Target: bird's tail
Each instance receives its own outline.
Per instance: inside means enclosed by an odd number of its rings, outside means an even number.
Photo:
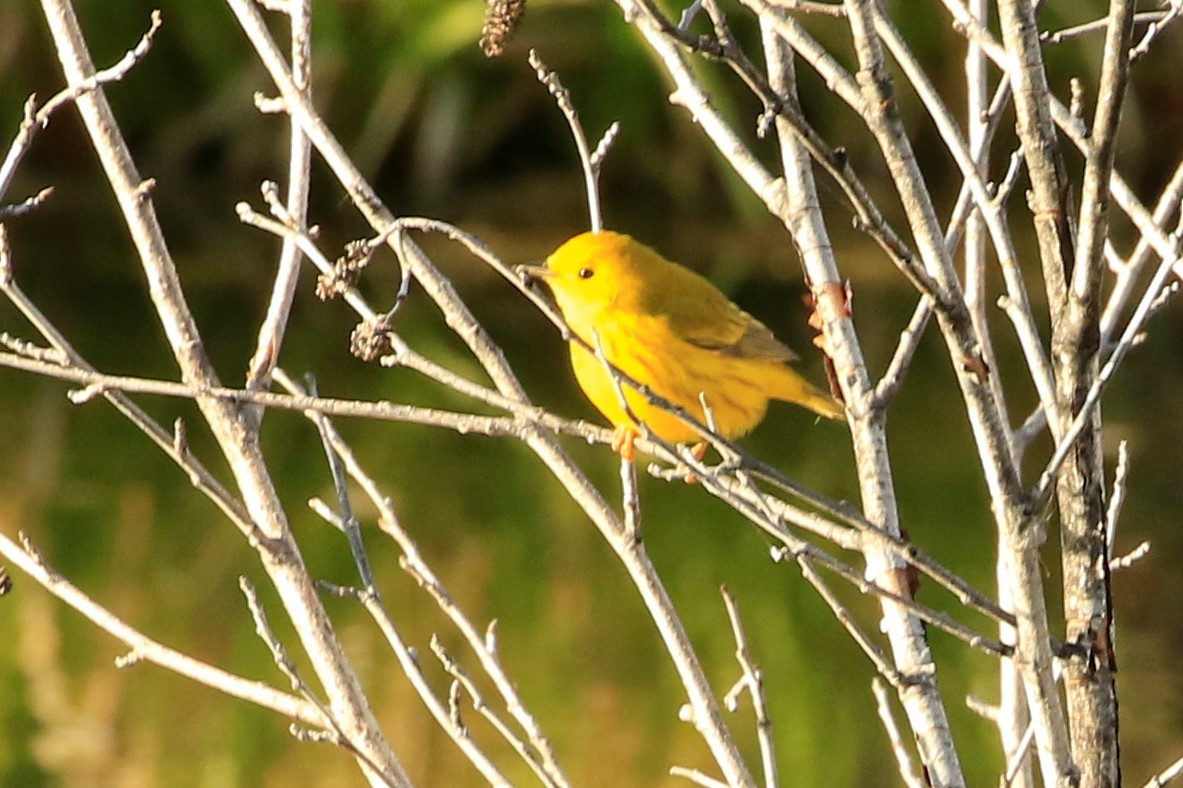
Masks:
[[[794,403],[804,407],[821,416],[832,419],[842,419],[845,414],[844,406],[827,393],[809,383],[794,370],[788,367],[782,367],[784,373],[778,377],[777,389],[772,395],[777,399]]]

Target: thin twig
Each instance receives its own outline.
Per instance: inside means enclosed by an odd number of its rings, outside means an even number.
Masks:
[[[1164,0],[1168,5],[1164,16],[1158,19],[1150,19],[1148,26],[1140,41],[1130,49],[1130,63],[1135,63],[1148,53],[1151,46],[1168,25],[1178,20],[1183,13],[1183,3],[1178,0]],[[1135,15],[1135,24],[1142,18],[1147,17],[1155,12]]]
[[[909,367],[932,314],[932,300],[926,296],[921,296],[906,327],[902,330],[899,342],[886,370],[875,386],[872,407],[879,409],[884,409],[903,384],[904,376]]]
[[[674,777],[680,777],[705,788],[729,788],[727,783],[711,777],[698,770],[679,766],[674,766],[669,769],[669,774]]]
[[[1112,558],[1116,539],[1117,526],[1128,488],[1128,479],[1130,460],[1128,441],[1122,439],[1118,446],[1118,454],[1110,498],[1105,517],[1106,545],[1106,555]]]
[[[332,448],[329,422],[323,413],[305,411],[313,421],[320,437],[336,493],[341,529],[346,537],[364,589],[371,592],[375,587],[374,576],[361,532],[360,525],[354,513],[346,482],[346,475],[340,458]],[[309,374],[306,378],[307,389],[314,397],[316,393],[315,380]],[[291,380],[279,380],[280,384],[293,389]],[[275,369],[272,373],[277,375],[283,371]]]
[[[1108,209],[1111,198],[1109,186],[1113,174],[1118,130],[1127,89],[1130,65],[1129,52],[1135,7],[1135,0],[1111,0],[1098,92],[1098,99],[1089,135],[1091,144],[1086,158],[1081,190],[1076,249],[1070,293],[1069,317],[1078,312],[1091,316],[1079,322],[1078,332],[1091,332],[1095,329],[1102,265],[1103,242],[1108,236]],[[1100,348],[1091,346],[1094,341],[1078,337],[1073,342],[1081,357],[1073,365],[1074,370],[1083,371]],[[1083,379],[1071,384],[1078,387],[1088,384]]]
[[[291,238],[284,238],[267,312],[259,330],[254,353],[249,363],[246,389],[261,390],[268,388],[271,371],[277,364],[296,290],[301,260],[300,248]],[[302,228],[306,220],[310,181],[311,143],[294,119],[289,119],[289,145],[288,184],[285,209],[289,224]],[[286,0],[284,11],[291,21],[291,67],[295,83],[311,100],[311,71],[312,39],[311,0]]]
[[[768,5],[790,11],[798,11],[808,14],[813,14],[841,18],[845,16],[845,10],[841,3],[836,2],[830,3],[813,0],[768,0]]]
[[[150,28],[133,48],[127,51],[117,63],[69,86],[53,96],[39,109],[35,109],[35,97],[31,96],[25,103],[23,119],[16,136],[0,166],[0,203],[4,199],[21,161],[28,152],[35,134],[47,126],[51,117],[57,110],[104,85],[122,80],[148,52],[162,23],[162,16],[160,10],[154,10],[150,16]]]
[[[594,151],[590,148],[569,91],[563,85],[557,74],[547,68],[535,50],[530,49],[527,62],[534,68],[538,78],[548,89],[567,122],[577,147],[579,159],[584,173],[591,231],[598,232],[603,228],[598,182],[601,164],[619,129],[618,123],[611,124],[597,145]]]
[[[1148,541],[1141,541],[1135,548],[1125,555],[1115,557],[1110,560],[1109,564],[1111,571],[1123,570],[1128,568],[1138,561],[1146,557],[1151,552],[1151,543]]]
[[[249,404],[290,411],[313,411],[328,415],[402,422],[443,427],[464,434],[519,437],[526,423],[535,421],[561,433],[606,443],[609,439],[606,430],[589,424],[569,421],[539,410],[527,420],[511,417],[486,416],[391,403],[291,395],[222,387],[201,387],[170,381],[107,375],[76,366],[67,366],[0,351],[0,366],[21,370],[86,385],[87,397],[97,394],[114,398],[131,392],[188,399],[206,398],[241,404]],[[184,455],[182,467],[190,472],[202,466],[193,464],[192,456]],[[171,435],[161,433],[162,447],[172,448]],[[75,395],[78,405],[83,398]],[[237,513],[245,519],[245,513]]]
[[[1093,382],[1073,420],[1058,443],[1055,450],[1031,492],[1031,500],[1041,502],[1049,492],[1059,469],[1073,447],[1078,437],[1091,421],[1094,409],[1097,405],[1121,362],[1129,351],[1137,345],[1137,338],[1151,314],[1156,302],[1180,258],[1177,251],[1160,264],[1120,339]],[[1179,242],[1176,238],[1176,250]]]
[[[856,569],[797,537],[767,516],[759,504],[752,505],[745,500],[738,502],[733,497],[729,499],[736,510],[782,544],[787,554],[798,560],[810,563],[812,572],[812,563],[830,570],[863,593],[869,593],[899,606],[926,622],[945,631],[972,646],[992,654],[1007,655],[1013,650],[994,638],[983,635],[957,622],[945,613],[935,610],[870,579]],[[690,470],[706,490],[714,494],[718,479],[709,469],[691,466]]]
[[[1146,234],[1142,233],[1127,260],[1115,270],[1117,278],[1114,283],[1101,318],[1101,344],[1104,348],[1112,337],[1123,309],[1137,286],[1140,274],[1153,257],[1154,248]],[[1160,194],[1149,221],[1167,233],[1166,225],[1179,210],[1183,194],[1183,161],[1180,161]],[[1183,223],[1183,214],[1180,214],[1179,221],[1176,225],[1176,234],[1179,229],[1179,223]]]
[[[519,737],[494,711],[486,701],[479,687],[470,675],[451,655],[444,647],[438,636],[432,635],[430,642],[430,648],[448,674],[453,677],[453,690],[449,703],[454,724],[461,730],[467,731],[466,727],[461,723],[458,706],[460,697],[459,690],[463,689],[470,699],[472,707],[487,721],[533,771],[536,777],[548,788],[565,784],[552,779],[545,767],[540,763],[528,744]]]
[[[1144,788],[1161,788],[1180,776],[1183,775],[1183,756],[1161,772],[1151,778]]]
[[[736,645],[735,655],[743,676],[736,684],[736,689],[743,687],[751,697],[762,764],[765,788],[777,788],[779,782],[778,778],[772,725],[765,698],[762,672],[753,660],[739,613],[737,602],[725,585],[720,588]],[[727,706],[733,713],[738,707],[738,700],[729,692]]]
[[[48,200],[54,191],[52,187],[46,187],[35,194],[13,205],[0,205],[0,223],[12,218],[25,215],[35,210]]]
[[[1053,45],[1064,43],[1090,34],[1103,33],[1108,29],[1109,17],[1104,17],[1092,21],[1055,31],[1044,31],[1039,35],[1042,42]],[[1133,16],[1133,25],[1138,26],[1149,26],[1146,35],[1150,36],[1152,31],[1159,30],[1179,15],[1179,5],[1176,1],[1171,7],[1165,10],[1140,12]],[[1145,46],[1140,43],[1139,47],[1131,48],[1131,56]],[[1145,44],[1147,47],[1151,40],[1146,40]]]
[[[423,672],[416,651],[409,646],[397,629],[377,594],[321,583],[323,588],[342,597],[351,597],[358,600],[378,626],[408,679],[426,708],[435,720],[489,784],[497,786],[509,786],[509,782],[492,761],[473,740],[449,711],[448,707],[439,700]]]
[[[622,507],[624,524],[627,531],[635,541],[641,539],[641,511],[635,464],[628,459],[622,456],[619,464],[622,489]]]
[[[1034,740],[1035,732],[1034,726],[1028,723],[1013,752],[1009,754],[1005,772],[1001,780],[1001,788],[1008,788],[1012,786],[1022,771],[1029,758],[1029,752]]]

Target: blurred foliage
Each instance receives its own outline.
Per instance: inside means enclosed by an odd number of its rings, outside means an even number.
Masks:
[[[486,61],[477,45],[484,6],[477,0],[315,2],[314,97],[330,125],[396,213],[440,217],[479,234],[509,261],[536,259],[586,224],[581,181],[565,122],[524,61],[533,46],[571,90],[591,136],[620,119],[624,128],[603,172],[607,224],[640,236],[708,274],[799,348],[809,346],[795,262],[783,232],[726,168],[684,113],[668,106],[669,84],[611,3],[535,0],[502,59]],[[579,785],[660,785],[670,764],[709,766],[695,733],[675,720],[682,693],[644,613],[610,552],[527,450],[515,444],[391,424],[341,423],[395,500],[403,520],[474,620],[499,619],[503,658]],[[254,634],[236,585],[239,574],[266,585],[251,553],[166,460],[101,402],[72,408],[59,384],[0,370],[0,529],[28,531],[56,568],[138,627],[170,645],[239,673],[283,684]],[[257,199],[258,183],[285,173],[286,121],[254,112],[251,96],[270,87],[227,10],[218,2],[78,2],[96,63],[114,62],[145,31],[150,8],[161,7],[166,21],[148,58],[108,93],[144,174],[157,179],[156,204],[215,363],[227,381],[240,381],[265,302],[277,243],[235,222],[234,202]],[[361,782],[346,754],[291,740],[283,721],[147,666],[116,671],[117,645],[17,574],[15,594],[0,600],[1,785],[341,785]],[[799,786],[878,785],[894,767],[872,711],[869,666],[792,568],[769,564],[765,540],[705,493],[645,480],[646,539],[718,689],[737,676],[717,585],[726,582],[739,599],[756,658],[764,668],[783,771]],[[1160,317],[1106,406],[1107,442],[1129,439],[1135,465],[1119,545],[1153,537],[1156,556],[1116,579],[1126,777],[1140,780],[1176,756],[1183,726],[1178,653],[1183,582],[1169,560],[1182,546],[1175,524],[1183,499],[1169,460],[1183,444],[1179,316]],[[65,110],[40,134],[7,200],[54,185],[54,197],[33,215],[10,223],[18,279],[90,361],[106,371],[174,376],[122,225],[76,117]],[[901,511],[916,541],[982,588],[993,586],[993,541],[986,499],[941,343],[929,335],[890,420]],[[573,388],[560,339],[504,283],[447,244],[425,242],[515,363],[529,391],[558,412],[595,418]],[[475,785],[475,777],[422,711],[373,629],[352,604],[330,601],[344,639],[401,757],[422,785]],[[350,313],[315,301],[307,287],[299,297],[282,363],[292,372],[314,371],[325,394],[465,407],[469,404],[407,373],[373,368],[347,356]],[[1150,201],[1167,175],[1158,147],[1183,137],[1179,36],[1172,30],[1136,69],[1118,163],[1137,191]],[[346,546],[303,507],[308,497],[331,495],[314,433],[297,415],[269,414],[264,445],[315,576],[352,582]],[[857,490],[842,432],[787,408],[776,409],[747,446],[831,497],[854,497]],[[11,139],[28,93],[46,98],[62,80],[35,3],[0,3],[0,138]],[[856,313],[874,370],[882,368],[914,302],[888,264],[839,217],[831,227],[856,291]],[[993,661],[935,633],[943,689],[971,784],[992,782],[1000,765],[992,730],[959,702],[967,694],[995,697]],[[872,140],[807,69],[801,69],[802,102],[813,124],[849,157],[897,217]],[[921,13],[896,0],[904,31],[956,113],[961,82],[960,44],[939,10]],[[377,572],[406,637],[422,645],[436,631],[455,649],[455,637],[398,569],[392,547],[368,531]],[[481,374],[423,297],[411,297],[399,328],[420,351],[467,374]],[[924,169],[946,212],[958,186],[951,164],[911,95],[899,96]],[[319,163],[310,214],[330,249],[366,230]],[[698,66],[718,105],[741,129],[752,129],[759,108],[724,67]],[[1048,48],[1057,91],[1074,75],[1095,82],[1099,36]],[[174,401],[143,401],[164,424],[185,416],[194,452],[216,456],[193,408]],[[1050,3],[1043,20],[1050,29],[1097,17],[1104,2]],[[1017,405],[1033,403],[1014,343],[1003,337],[998,350]],[[617,469],[605,451],[572,444],[569,448],[612,496]],[[842,22],[810,17],[805,23],[849,65],[852,59]],[[380,300],[395,289],[393,268],[381,268],[364,285]],[[868,629],[875,629],[873,604],[842,590]],[[27,336],[24,324],[3,305],[0,329]],[[734,728],[754,756],[754,735],[742,710]],[[736,13],[736,35],[752,44],[758,31]],[[939,591],[925,587],[924,600],[953,605]],[[771,164],[776,150],[768,140],[756,152]],[[263,593],[282,636],[278,602]],[[1055,582],[1055,549],[1048,548],[1049,584]]]

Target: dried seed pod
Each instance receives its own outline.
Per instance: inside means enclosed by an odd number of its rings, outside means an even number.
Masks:
[[[487,8],[480,43],[485,55],[490,58],[500,56],[504,51],[504,45],[519,23],[526,10],[526,0],[487,0]]]

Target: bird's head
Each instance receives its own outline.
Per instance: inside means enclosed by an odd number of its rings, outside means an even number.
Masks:
[[[624,234],[602,231],[584,233],[571,238],[549,256],[544,266],[523,267],[524,273],[547,283],[568,323],[577,333],[584,334],[586,328],[594,326],[609,309],[627,310],[642,297],[646,289],[645,265],[646,254],[656,256],[651,250]]]

